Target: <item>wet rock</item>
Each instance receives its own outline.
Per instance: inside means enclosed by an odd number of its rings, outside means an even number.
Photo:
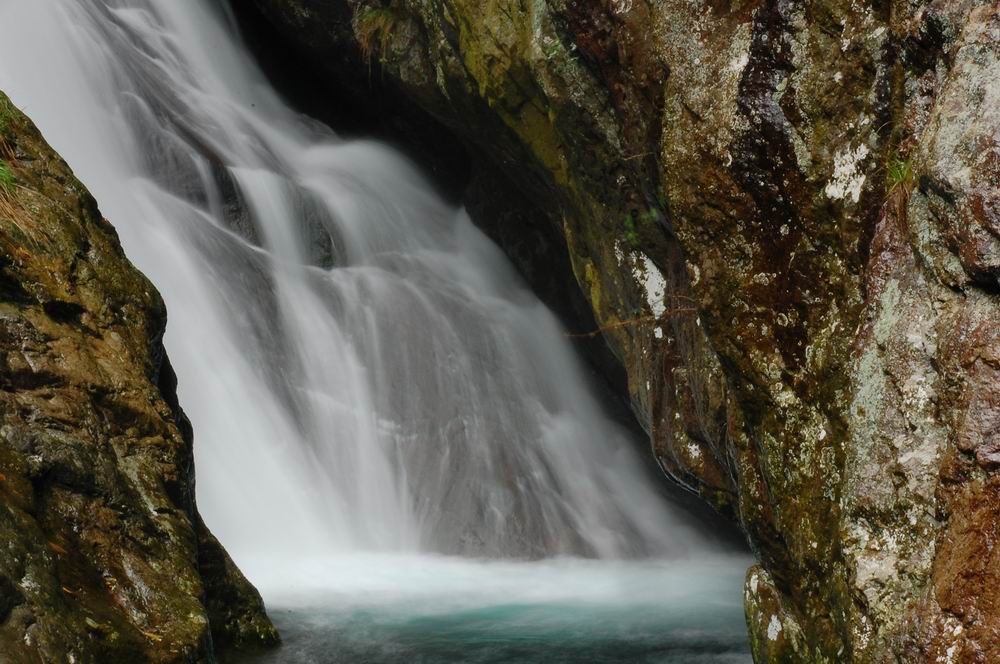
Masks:
[[[0,549],[0,658],[5,662],[212,662],[214,645],[265,645],[278,639],[258,596],[200,522],[194,502],[191,429],[176,401],[175,386],[161,343],[167,315],[156,289],[126,260],[112,226],[101,217],[93,199],[28,121],[0,93],[0,168],[13,179],[11,186],[0,186]]]
[[[774,585],[773,579],[760,566],[753,566],[748,571],[744,592],[747,620],[751,642],[751,648],[755,661],[780,663],[802,661],[806,649],[801,628],[796,621],[794,615],[785,610],[782,604],[782,594]]]

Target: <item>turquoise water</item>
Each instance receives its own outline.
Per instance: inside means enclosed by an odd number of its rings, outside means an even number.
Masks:
[[[318,566],[306,565],[301,571],[302,581],[312,580],[329,590],[298,592],[294,588],[264,589],[271,615],[282,634],[285,644],[275,652],[241,660],[254,664],[430,664],[455,662],[543,664],[596,663],[747,664],[751,662],[742,607],[742,583],[746,560],[730,556],[698,561],[613,562],[567,559],[536,562],[489,562],[442,558],[401,557],[351,558]]]

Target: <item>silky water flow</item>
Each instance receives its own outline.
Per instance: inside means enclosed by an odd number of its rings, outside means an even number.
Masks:
[[[387,146],[369,141],[347,141],[287,107],[266,81],[241,42],[227,5],[209,0],[0,0],[0,86],[29,114],[87,184],[118,231],[128,254],[162,291],[171,315],[165,343],[179,378],[179,398],[194,426],[199,508],[206,521],[264,597],[286,645],[260,662],[745,662],[749,659],[742,613],[743,556],[726,552],[658,492],[628,433],[605,414],[558,321],[526,287],[497,247],[473,226],[465,212],[444,202],[413,166]]]

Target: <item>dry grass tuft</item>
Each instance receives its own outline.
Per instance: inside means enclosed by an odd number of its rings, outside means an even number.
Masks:
[[[5,191],[0,191],[0,223],[4,222],[8,222],[14,225],[26,238],[31,239],[33,235],[28,231],[35,226],[32,218],[23,208],[18,202],[14,195]]]
[[[28,231],[36,226],[31,217],[18,200],[17,191],[20,187],[17,183],[17,179],[8,162],[3,160],[4,156],[12,157],[9,147],[0,138],[0,222],[8,222],[14,225],[27,238],[31,239],[33,234]]]

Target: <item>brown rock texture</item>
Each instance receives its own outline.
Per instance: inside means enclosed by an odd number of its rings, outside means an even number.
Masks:
[[[406,94],[508,178],[561,233],[580,287],[628,379],[629,397],[666,472],[741,523],[761,562],[747,577],[746,607],[755,656],[759,662],[1000,662],[996,543],[1000,448],[1000,4],[981,0],[808,1],[770,0],[254,0],[259,10],[333,80],[357,80],[358,63]]]
[[[157,291],[125,258],[113,227],[102,218],[93,199],[25,117],[0,92],[0,548],[0,660],[11,664],[48,662],[109,663],[214,661],[213,646],[262,646],[278,640],[260,598],[198,518],[195,504],[191,430],[175,398],[175,379],[161,344],[167,314]]]

